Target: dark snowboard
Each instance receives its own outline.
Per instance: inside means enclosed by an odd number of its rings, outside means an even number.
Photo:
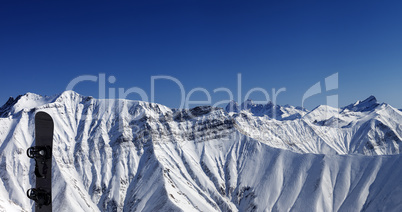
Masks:
[[[38,112],[35,116],[35,145],[27,150],[28,157],[35,159],[36,188],[30,189],[27,192],[28,197],[35,201],[35,212],[52,212],[52,206],[51,202],[52,200],[51,190],[52,186],[51,178],[52,174],[52,152],[53,134],[54,124],[52,119],[50,115],[44,112]]]

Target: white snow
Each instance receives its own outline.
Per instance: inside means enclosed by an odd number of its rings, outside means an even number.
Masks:
[[[0,211],[33,211],[34,205],[24,194],[35,182],[33,162],[25,154],[26,149],[34,144],[34,116],[37,111],[47,111],[55,121],[53,164],[53,207],[60,211],[288,211],[402,211],[402,168],[401,164],[402,112],[386,104],[380,104],[372,97],[340,109],[320,106],[309,112],[303,109],[290,106],[258,105],[249,101],[239,107],[235,102],[230,103],[235,110],[228,111],[205,106],[187,110],[174,110],[158,104],[125,100],[99,100],[70,91],[51,97],[44,97],[30,93],[11,100],[0,111]]]

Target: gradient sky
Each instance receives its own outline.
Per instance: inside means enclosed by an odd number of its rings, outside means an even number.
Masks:
[[[227,1],[212,0],[160,1],[20,1],[8,0],[0,4],[0,69],[1,73],[0,104],[4,104],[9,97],[30,92],[46,95],[51,95],[63,92],[71,80],[82,75],[98,76],[103,72],[107,77],[114,76],[116,80],[113,84],[107,81],[106,88],[125,89],[136,87],[143,89],[147,95],[151,96],[151,76],[168,75],[178,79],[183,85],[187,94],[192,88],[201,87],[211,93],[212,103],[229,98],[224,92],[214,93],[214,88],[225,87],[231,90],[237,101],[237,74],[242,73],[242,101],[246,92],[255,87],[264,88],[272,96],[272,89],[287,88],[277,98],[277,104],[300,105],[304,93],[309,87],[335,73],[339,74],[338,89],[323,93],[306,100],[305,106],[310,109],[325,102],[326,96],[338,94],[340,107],[373,95],[381,102],[386,102],[397,108],[402,108],[401,88],[402,72],[402,4],[397,1]],[[172,80],[155,81],[155,101],[171,107],[178,107],[181,97],[179,88]],[[74,90],[84,95],[99,97],[98,83],[87,81],[77,85]],[[201,92],[195,92],[191,100],[207,100]],[[249,97],[256,100],[264,100],[262,94],[257,92]],[[130,94],[128,99],[138,99],[140,95]]]

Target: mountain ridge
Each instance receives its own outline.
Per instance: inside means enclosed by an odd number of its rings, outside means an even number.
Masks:
[[[19,95],[15,98],[11,96],[0,108],[0,116],[5,116],[1,114],[13,112],[9,111],[11,107],[18,103],[21,99],[25,99],[25,101],[34,101],[41,100],[40,104],[44,105],[45,104],[54,103],[51,101],[57,101],[58,98],[62,98],[64,94],[65,95],[75,95],[85,97],[75,92],[70,90],[71,91],[65,91],[59,94],[54,95],[50,96],[44,96],[29,92],[23,95]],[[309,112],[313,111],[318,108],[327,105],[320,105],[309,111],[306,109],[298,106],[284,105],[276,105],[269,101],[267,104],[255,104],[251,99],[247,99],[239,106],[237,102],[233,100],[230,101],[224,109],[228,112],[238,112],[242,110],[252,110],[255,108],[273,107],[282,108],[294,108],[301,111]],[[357,109],[362,107],[369,107],[364,109],[367,110],[371,107],[371,109],[375,108],[376,106],[380,105],[375,97],[372,95],[364,100],[360,100],[356,102],[338,109],[343,110],[353,110],[353,108]],[[139,100],[127,100],[125,101],[144,102]],[[91,95],[84,98],[93,98]],[[253,115],[261,115],[261,113],[257,113]],[[114,100],[112,99],[104,99],[107,100]],[[153,103],[156,104],[161,105],[163,104]],[[35,106],[31,106],[32,109]],[[364,112],[363,110],[359,112]],[[266,113],[262,115],[267,115]]]
[[[369,111],[333,111],[326,115],[323,108],[300,118],[282,120],[271,118],[260,110],[243,110],[228,113],[225,109],[204,106],[181,110],[169,108],[159,104],[127,100],[103,100],[82,96],[70,90],[59,95],[43,98],[30,94],[28,99],[20,98],[20,104],[7,104],[7,116],[0,118],[0,167],[0,210],[15,211],[31,211],[34,205],[25,195],[25,191],[34,184],[33,164],[23,152],[34,143],[33,117],[37,111],[44,111],[50,114],[55,122],[53,165],[53,205],[63,211],[170,211],[217,211],[316,210],[335,211],[340,210],[397,211],[402,209],[399,199],[402,195],[401,156],[399,149],[401,137],[401,112],[386,104],[381,104]],[[257,116],[251,112],[260,112]]]

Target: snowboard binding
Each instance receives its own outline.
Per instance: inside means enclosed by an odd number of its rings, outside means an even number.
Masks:
[[[31,147],[27,149],[27,156],[35,160],[35,175],[39,178],[46,178],[47,170],[48,172],[48,167],[46,164],[46,160],[50,159],[51,157],[51,147],[49,146],[34,146],[36,147]]]
[[[27,155],[29,158],[36,159],[47,159],[51,158],[51,151],[50,146],[34,146],[36,147],[31,147],[27,149]]]
[[[51,202],[51,193],[39,188],[40,189],[32,188],[27,191],[27,197],[32,200],[34,200],[39,207],[40,208],[44,205],[49,205]]]

